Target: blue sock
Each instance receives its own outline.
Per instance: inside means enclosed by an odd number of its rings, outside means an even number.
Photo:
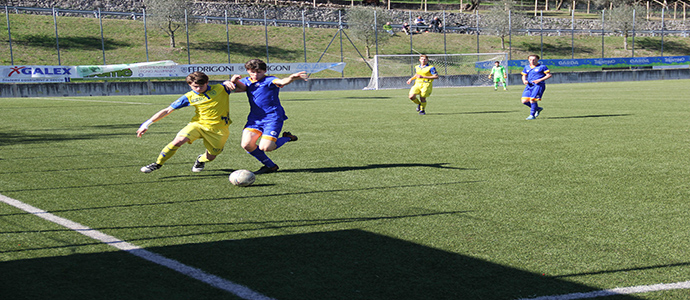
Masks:
[[[530,102],[529,102],[522,103],[528,107],[531,107],[531,103]]]
[[[264,151],[261,150],[257,147],[254,151],[251,152],[247,152],[261,162],[261,163],[270,168],[275,166],[276,164],[266,155]]]
[[[530,108],[531,107],[530,111],[530,115],[534,115],[537,110],[538,106],[538,104],[535,100],[535,102],[531,102]]]
[[[290,141],[291,141],[291,138],[289,137],[281,137],[276,140],[276,149],[280,148],[281,146]]]

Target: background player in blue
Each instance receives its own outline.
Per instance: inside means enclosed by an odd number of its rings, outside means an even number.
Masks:
[[[283,124],[287,117],[279,99],[279,89],[299,78],[307,80],[307,72],[299,72],[282,79],[266,75],[267,69],[266,63],[258,59],[253,59],[244,64],[249,76],[242,79],[240,75],[233,75],[231,80],[236,86],[236,92],[246,91],[250,106],[250,112],[242,135],[241,146],[264,165],[255,174],[275,173],[279,167],[264,153],[272,151],[291,141],[296,141],[297,137],[288,132],[284,132],[281,138],[279,137]]]
[[[539,64],[539,55],[530,55],[528,58],[529,65],[524,67],[522,74],[522,82],[526,85],[521,98],[522,103],[530,108],[530,115],[525,120],[532,120],[539,116],[543,108],[538,106],[538,101],[541,101],[541,99],[546,87],[545,80],[549,79],[552,75],[546,66]]]
[[[174,155],[179,148],[186,143],[191,143],[198,139],[203,139],[206,152],[198,156],[192,168],[192,172],[199,172],[204,169],[205,163],[214,160],[223,150],[229,135],[228,127],[231,122],[229,115],[229,95],[236,86],[228,80],[220,84],[208,85],[209,77],[201,72],[193,72],[187,76],[186,80],[192,91],[186,93],[168,107],[159,111],[141,125],[137,132],[137,136],[141,137],[148,129],[149,125],[167,116],[176,110],[190,105],[195,107],[195,115],[191,120],[161,152],[155,162],[141,168],[141,172],[149,173],[158,169],[170,158]]]

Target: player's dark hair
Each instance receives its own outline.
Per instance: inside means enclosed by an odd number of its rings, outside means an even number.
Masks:
[[[426,57],[428,60],[428,55],[424,54],[421,54],[420,57]]]
[[[534,54],[529,56],[530,57],[534,57],[539,60],[540,59],[539,55]]]
[[[245,63],[245,69],[248,70],[261,70],[266,71],[267,69],[267,64],[263,61],[259,59],[252,59]]]
[[[193,83],[200,85],[201,85],[205,84],[209,82],[209,78],[206,74],[202,72],[197,71],[190,74],[186,77],[186,80],[187,84],[191,85]]]
[[[495,63],[499,63],[500,65],[500,62],[498,61],[493,62]]]

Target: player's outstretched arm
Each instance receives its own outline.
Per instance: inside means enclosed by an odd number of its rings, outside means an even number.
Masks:
[[[409,84],[414,80],[417,78],[420,78],[420,75],[418,74],[416,74],[410,78],[405,82],[408,84]]]
[[[140,127],[137,131],[137,137],[141,137],[148,129],[149,125],[165,117],[174,111],[174,108],[170,107],[168,107],[153,115],[152,117],[143,123],[142,123]]]
[[[307,82],[308,78],[308,75],[306,74],[306,70],[301,72],[295,73],[285,78],[277,80],[276,84],[284,86],[291,83],[292,82],[296,79],[300,78]]]
[[[236,86],[231,80],[227,80],[222,83],[223,85],[226,89],[234,92],[236,88]]]
[[[246,85],[245,85],[239,80],[243,77],[240,75],[236,74],[231,77],[230,82],[232,82],[234,85],[234,92],[245,92],[247,89]]]

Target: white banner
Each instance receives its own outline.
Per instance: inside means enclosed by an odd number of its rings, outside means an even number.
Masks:
[[[178,65],[171,61],[158,61],[156,62],[137,63],[131,64],[102,65],[68,66],[10,66],[0,67],[0,82],[8,83],[27,82],[68,82],[72,79],[79,78],[86,80],[91,79],[130,78],[140,78],[185,77],[192,72],[201,71],[208,75],[230,75],[235,74],[246,75],[244,64],[202,64]],[[304,71],[310,74],[326,70],[331,70],[342,73],[346,63],[270,63],[268,67],[268,74],[289,74]]]

